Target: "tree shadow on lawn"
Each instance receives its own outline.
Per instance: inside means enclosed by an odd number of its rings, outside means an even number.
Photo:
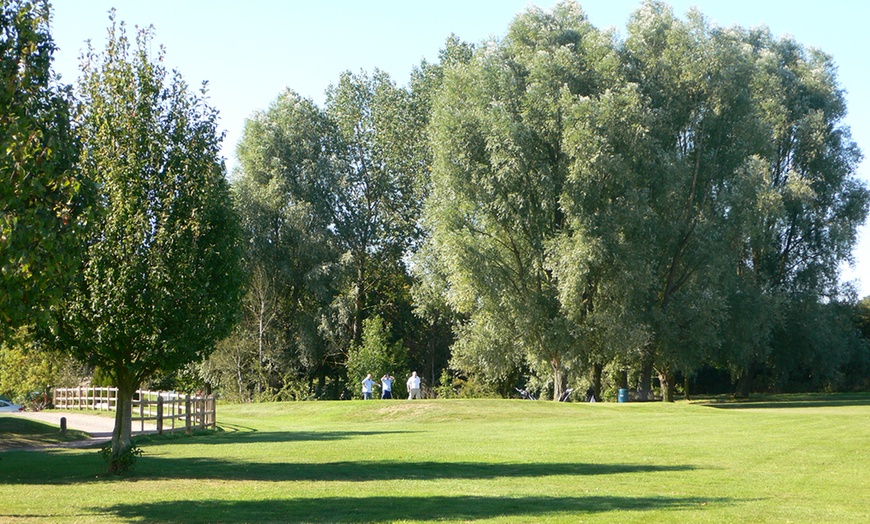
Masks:
[[[671,471],[684,471],[696,469],[690,466],[669,466],[616,464],[558,463],[502,463],[411,461],[350,461],[319,463],[261,463],[224,461],[211,458],[167,459],[155,457],[150,460],[142,458],[140,473],[148,478],[249,480],[258,481],[326,481],[359,482],[397,480],[466,479],[482,480],[507,477],[512,478],[559,476],[584,476]]]
[[[138,462],[130,480],[170,480],[181,479],[278,482],[293,481],[325,481],[358,482],[402,480],[463,479],[483,480],[506,477],[511,478],[558,476],[574,476],[579,477],[601,475],[687,471],[697,469],[692,466],[672,466],[637,464],[537,463],[513,463],[398,461],[352,461],[317,463],[284,462],[272,463],[227,460],[211,458],[169,458],[148,456],[147,452]],[[0,471],[0,484],[57,485],[106,481],[112,479],[99,476],[101,464],[99,457],[95,460],[93,454],[54,454],[50,452],[29,454],[21,452],[4,455],[3,467]]]
[[[553,497],[531,496],[520,497],[446,496],[415,496],[403,497],[371,496],[351,497],[334,497],[244,501],[207,500],[120,504],[104,508],[93,508],[97,512],[108,513],[125,520],[170,524],[186,524],[194,522],[344,522],[348,523],[385,522],[400,520],[471,520],[501,517],[523,517],[533,520],[537,516],[552,514],[578,515],[614,511],[635,511],[666,510],[670,511],[711,509],[717,506],[736,504],[736,500],[728,498],[600,496],[578,497]]]
[[[738,400],[726,402],[710,402],[703,405],[720,409],[780,409],[813,408],[843,407],[858,406],[870,406],[870,395],[864,394],[832,394],[828,395],[809,394],[805,395],[792,395],[773,398],[766,398],[762,397],[755,399]]]
[[[241,426],[229,426],[223,425],[217,431],[209,430],[196,430],[195,435],[190,436],[180,432],[173,434],[167,431],[164,436],[146,435],[134,438],[137,444],[152,447],[165,445],[200,444],[216,445],[223,444],[268,443],[316,441],[332,441],[364,437],[407,434],[416,432],[403,430],[391,431],[261,431]]]

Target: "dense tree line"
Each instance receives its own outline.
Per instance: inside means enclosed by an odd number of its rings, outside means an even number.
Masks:
[[[0,359],[50,383],[71,365],[58,355],[73,355],[97,377],[123,387],[128,398],[139,384],[162,388],[211,388],[234,401],[358,397],[362,376],[390,373],[400,378],[417,369],[429,391],[442,396],[509,395],[520,386],[557,398],[567,388],[592,388],[600,399],[623,387],[673,400],[678,389],[746,395],[759,390],[866,388],[870,361],[867,332],[868,304],[839,283],[839,266],[849,260],[870,194],[854,175],[861,155],[842,122],[846,109],[832,57],[761,29],[716,28],[694,10],[681,20],[662,2],[646,2],[633,14],[624,37],[595,28],[576,2],[561,2],[550,13],[533,8],[517,16],[503,38],[473,46],[450,36],[436,62],[420,62],[404,87],[379,70],[342,73],[321,106],[289,89],[248,120],[237,148],[238,167],[228,183],[218,153],[217,115],[204,99],[150,54],[151,32],[145,28],[132,43],[113,19],[106,51],[88,50],[76,92],[51,81],[48,5],[6,0],[3,5],[0,161],[3,339]],[[2,365],[0,390],[36,388]],[[115,453],[129,447],[128,414],[119,413]]]
[[[342,74],[321,108],[289,90],[248,121],[238,149],[240,167],[232,185],[247,237],[250,285],[245,320],[208,365],[212,379],[242,398],[336,398],[357,392],[359,351],[368,346],[404,347],[371,373],[424,368],[430,386],[441,384],[440,393],[506,394],[527,382],[558,397],[565,387],[591,384],[598,394],[610,387],[636,387],[644,397],[655,378],[666,400],[691,377],[717,369],[742,395],[759,388],[856,386],[843,375],[853,358],[866,362],[868,348],[847,319],[851,295],[838,284],[838,266],[848,259],[868,206],[868,190],[853,176],[861,155],[842,123],[845,107],[832,58],[763,29],[717,28],[694,10],[682,21],[664,3],[648,2],[634,13],[624,39],[595,28],[575,2],[564,2],[548,13],[534,8],[516,17],[504,38],[473,47],[451,37],[436,64],[422,63],[404,88],[380,71]],[[362,338],[368,320],[377,334]]]

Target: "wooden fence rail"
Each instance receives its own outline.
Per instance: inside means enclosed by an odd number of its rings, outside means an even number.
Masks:
[[[132,415],[134,426],[137,422],[140,426],[140,431],[144,433],[146,422],[154,422],[158,433],[184,430],[188,432],[195,428],[216,428],[216,403],[214,395],[197,395],[183,394],[172,391],[158,391],[136,390],[132,404]],[[117,387],[77,387],[75,388],[55,388],[53,396],[53,404],[56,409],[113,411],[117,410]]]

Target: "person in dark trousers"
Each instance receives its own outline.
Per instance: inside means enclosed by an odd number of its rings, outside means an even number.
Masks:
[[[388,373],[381,377],[382,395],[381,399],[393,399],[391,391],[392,385],[395,379]]]

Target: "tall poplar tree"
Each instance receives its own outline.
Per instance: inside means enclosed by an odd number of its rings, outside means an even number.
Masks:
[[[738,326],[729,332],[747,334],[752,338],[730,344],[724,356],[738,381],[738,393],[745,396],[750,392],[755,374],[775,360],[789,359],[786,355],[774,355],[795,351],[794,345],[781,342],[794,335],[794,327],[806,310],[821,309],[821,305],[837,300],[840,295],[839,272],[842,263],[851,260],[859,226],[867,217],[870,192],[855,176],[861,153],[843,122],[846,112],[844,93],[838,83],[833,58],[820,51],[804,47],[788,37],[774,38],[766,28],[743,32],[742,39],[752,53],[756,72],[751,85],[763,132],[755,176],[759,187],[755,206],[747,206],[753,214],[752,226],[743,239],[735,273],[740,276],[738,300],[731,308]],[[825,354],[826,344],[816,344],[813,353]],[[751,314],[757,304],[765,305],[762,314]],[[807,343],[813,338],[805,335],[802,340]]]
[[[339,175],[336,163],[337,129],[314,103],[289,90],[280,94],[267,110],[258,112],[246,121],[244,133],[237,147],[240,167],[233,185],[234,200],[241,218],[246,245],[245,262],[251,277],[246,298],[246,313],[234,336],[234,343],[246,351],[257,376],[249,379],[258,394],[269,393],[272,388],[285,388],[288,380],[318,380],[322,385],[336,356],[318,334],[319,321],[335,295],[335,270],[338,263],[338,249],[330,227],[333,223]]]
[[[343,72],[338,83],[327,90],[326,114],[338,129],[340,140],[336,155],[339,176],[335,190],[334,227],[336,239],[342,251],[345,276],[337,301],[330,335],[334,345],[344,348],[361,342],[364,321],[367,316],[381,312],[382,298],[389,297],[383,286],[396,281],[395,277],[406,273],[403,260],[419,235],[419,216],[421,203],[417,195],[417,180],[428,166],[420,150],[424,129],[416,115],[410,92],[396,85],[385,72],[376,70],[372,75],[362,72],[358,74]]]

